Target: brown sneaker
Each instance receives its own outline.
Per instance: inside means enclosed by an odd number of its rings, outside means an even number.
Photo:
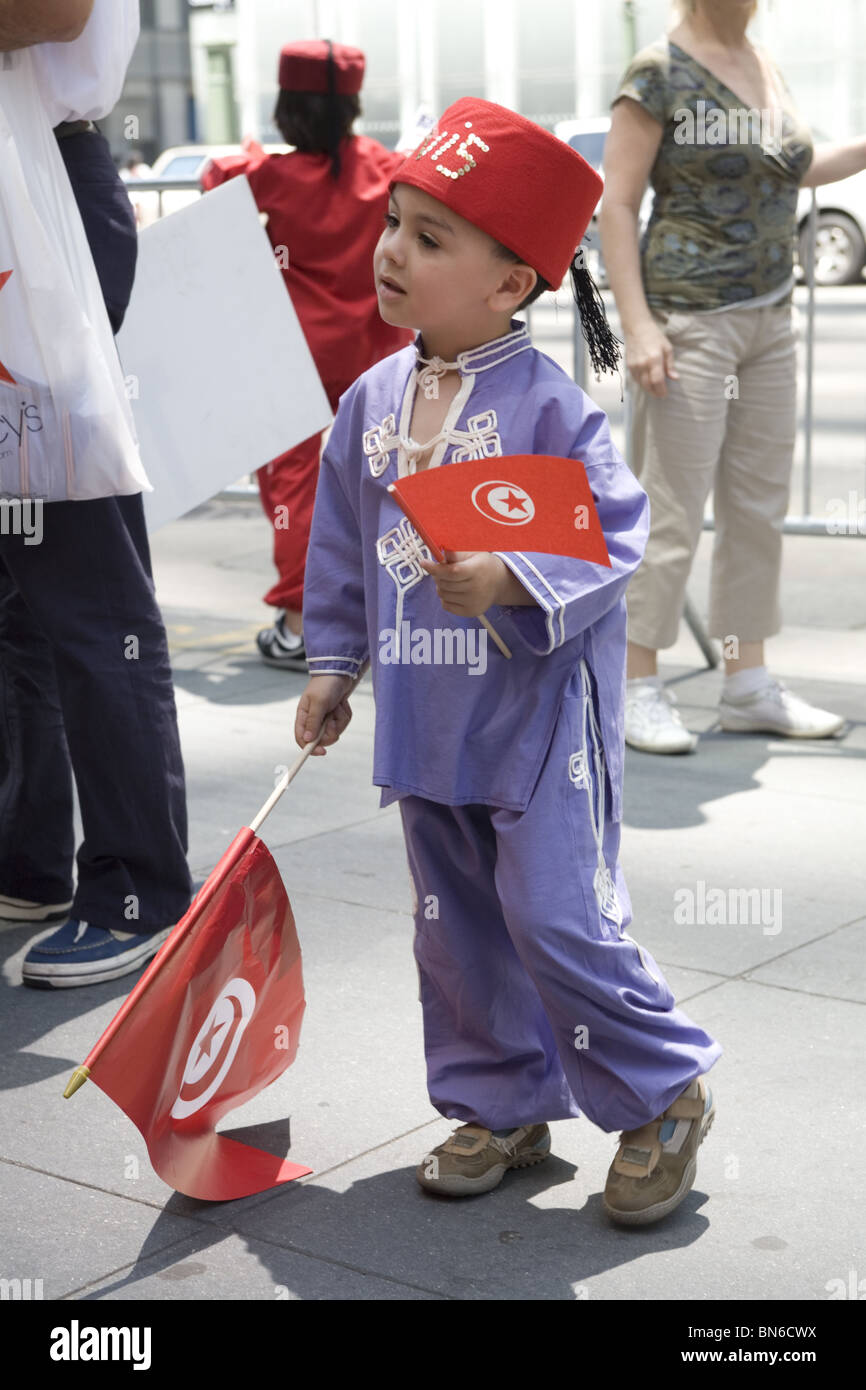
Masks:
[[[609,1172],[603,1198],[604,1209],[610,1218],[619,1224],[644,1225],[655,1222],[676,1208],[691,1189],[695,1179],[697,1150],[713,1122],[715,1111],[712,1094],[703,1077],[697,1077],[663,1114],[639,1129],[621,1134],[619,1148]]]
[[[531,1166],[539,1163],[550,1155],[550,1134],[547,1123],[516,1128],[507,1136],[497,1137],[488,1129],[476,1124],[466,1124],[454,1131],[448,1140],[426,1155],[416,1170],[416,1177],[421,1186],[429,1191],[449,1196],[469,1196],[490,1191],[500,1183],[506,1170]]]

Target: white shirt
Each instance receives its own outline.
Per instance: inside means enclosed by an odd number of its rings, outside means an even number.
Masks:
[[[62,122],[83,119],[97,120],[110,112],[119,99],[132,53],[138,38],[140,21],[138,0],[94,0],[92,12],[81,35],[73,42],[37,44],[30,49],[34,74],[52,128]]]

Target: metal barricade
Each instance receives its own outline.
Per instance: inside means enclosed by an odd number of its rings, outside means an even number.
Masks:
[[[125,180],[125,186],[130,198],[134,203],[134,195],[139,192],[145,193],[154,192],[159,195],[159,217],[164,216],[162,195],[166,192],[177,191],[196,191],[201,194],[201,185],[199,179],[175,179],[165,180],[149,178],[145,179],[135,179]]]
[[[805,279],[808,293],[805,338],[805,370],[803,436],[803,466],[800,515],[787,515],[783,529],[786,534],[813,535],[851,535],[863,537],[866,532],[858,527],[830,529],[827,519],[812,515],[812,497],[814,445],[815,269],[815,250],[818,207],[816,190],[813,189],[808,221],[807,243],[808,249]],[[175,191],[202,191],[198,179],[179,179],[163,180],[150,178],[130,181],[126,186],[132,200],[137,193],[157,193],[159,197],[159,217],[163,215],[163,194]],[[588,389],[588,366],[586,350],[576,306],[570,303],[572,364],[574,381],[584,390]],[[222,490],[220,496],[238,497],[258,494],[258,490],[251,477]],[[687,605],[687,620],[706,655],[710,640],[696,631],[692,620],[698,621],[693,608]],[[625,391],[626,425],[626,459],[630,454],[630,431],[628,425],[629,393]],[[706,517],[703,524],[705,530],[714,530],[713,517]],[[531,307],[526,313],[527,324],[531,327],[533,314]]]

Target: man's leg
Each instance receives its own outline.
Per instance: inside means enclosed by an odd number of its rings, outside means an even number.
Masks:
[[[186,859],[186,818],[184,780],[165,630],[154,596],[140,494],[130,497],[55,503],[43,508],[43,543],[27,547],[22,537],[4,537],[3,554],[9,574],[53,653],[59,699],[81,810],[85,838],[78,854],[78,883],[71,916],[105,927],[137,932],[156,931],[175,922],[187,908],[192,890]],[[50,769],[42,763],[42,780],[28,794],[41,800]],[[19,666],[30,662],[24,636],[19,632]],[[23,802],[27,769],[17,802]]]
[[[20,537],[2,538],[2,556],[8,574],[52,650],[65,732],[80,801],[85,837],[78,856],[79,883],[72,909],[73,918],[108,931],[152,934],[174,923],[186,910],[192,890],[186,859],[185,789],[165,631],[154,596],[141,496],[46,505],[41,545],[26,547]],[[136,233],[131,207],[103,137],[91,133],[74,136],[60,142],[114,330],[118,330],[130,296],[136,255]],[[59,945],[56,959],[75,965],[75,952],[99,956],[103,947],[90,948],[77,936]],[[32,949],[25,963],[25,975],[46,964]],[[24,633],[19,632],[19,664],[30,660]],[[20,787],[9,804],[20,802],[24,788]]]
[[[74,852],[72,779],[51,648],[21,596],[0,557],[0,847],[0,917],[42,920],[45,908],[70,904],[73,895],[72,870]]]

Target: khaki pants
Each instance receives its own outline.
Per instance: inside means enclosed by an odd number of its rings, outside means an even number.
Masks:
[[[657,399],[631,383],[631,465],[651,499],[651,531],[643,563],[630,582],[627,598],[630,641],[652,649],[668,648],[676,641],[688,577],[700,534],[706,499],[713,489],[715,529],[711,576],[709,634],[716,638],[736,636],[740,642],[764,640],[780,629],[779,594],[782,530],[788,503],[796,420],[796,309],[790,303],[755,309],[737,309],[718,314],[655,313],[654,317],[672,344],[679,381],[667,381],[668,396]]]

